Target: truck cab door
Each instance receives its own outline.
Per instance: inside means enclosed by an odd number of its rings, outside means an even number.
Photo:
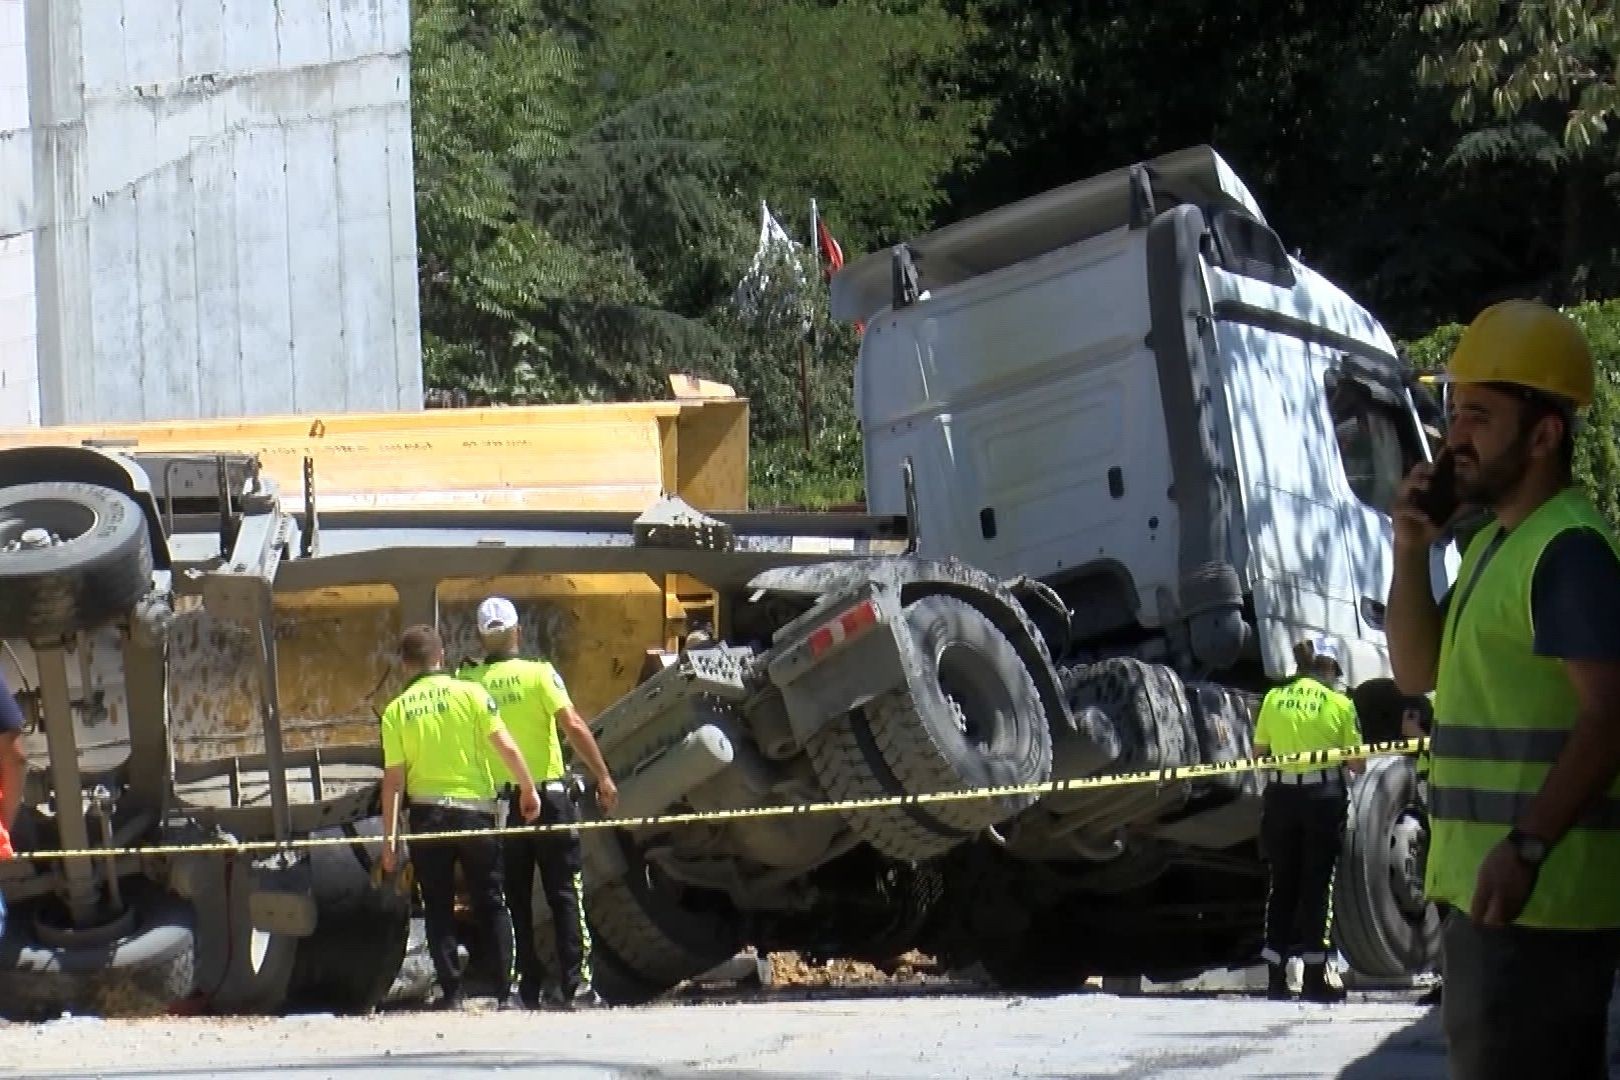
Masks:
[[[1289,646],[1312,633],[1325,632],[1344,643],[1346,675],[1350,685],[1389,674],[1384,610],[1393,569],[1391,508],[1403,478],[1413,464],[1428,457],[1420,425],[1393,358],[1372,360],[1296,336],[1228,321],[1219,327],[1230,368],[1228,396],[1235,446],[1243,479],[1244,516],[1250,543],[1249,577],[1269,673],[1280,677],[1290,671]]]
[[[1376,664],[1361,662],[1359,600],[1367,592],[1369,572],[1356,555],[1380,531],[1377,523],[1346,503],[1329,412],[1324,402],[1322,375],[1332,360],[1326,348],[1298,336],[1234,320],[1218,322],[1219,349],[1227,364],[1226,395],[1242,490],[1243,516],[1247,537],[1246,576],[1250,586],[1266,669],[1273,678],[1285,677],[1292,669],[1291,648],[1296,641],[1323,631],[1345,642],[1347,670]]]
[[[1431,447],[1409,392],[1388,372],[1376,372],[1346,354],[1327,371],[1323,384],[1341,466],[1339,499],[1357,588],[1357,613],[1363,640],[1384,641],[1385,602],[1393,573],[1393,525],[1391,512],[1403,478],[1417,462],[1432,459]],[[1431,561],[1431,586],[1437,596],[1442,595],[1456,570],[1457,556],[1454,544],[1436,550]]]

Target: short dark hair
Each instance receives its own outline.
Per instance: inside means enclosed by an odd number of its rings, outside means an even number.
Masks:
[[[424,624],[417,624],[406,629],[402,635],[399,646],[399,655],[401,662],[411,667],[424,668],[430,666],[443,652],[443,642],[438,632],[434,627]]]
[[[1293,645],[1292,652],[1296,665],[1297,673],[1305,673],[1311,669],[1314,658],[1314,647],[1309,639],[1302,639]]]
[[[1557,453],[1557,462],[1563,476],[1567,481],[1572,475],[1575,444],[1573,404],[1565,399],[1544,394],[1539,394],[1528,400],[1522,422],[1523,430],[1527,431],[1544,417],[1551,416],[1557,417],[1561,425],[1561,436]]]

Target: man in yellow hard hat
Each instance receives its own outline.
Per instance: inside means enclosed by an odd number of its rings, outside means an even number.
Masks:
[[[1429,792],[1432,837],[1426,872],[1427,895],[1446,910],[1442,1010],[1452,1077],[1604,1077],[1607,1015],[1620,949],[1620,587],[1620,542],[1572,479],[1575,416],[1594,396],[1594,365],[1584,336],[1568,317],[1541,303],[1518,300],[1489,306],[1465,329],[1444,375],[1453,388],[1446,447],[1455,467],[1456,510],[1428,507],[1433,466],[1418,464],[1403,483],[1395,514],[1395,563],[1386,630],[1396,679],[1405,694],[1435,693]],[[1469,540],[1454,589],[1437,603],[1430,585],[1430,548],[1470,506],[1487,510],[1492,519]]]

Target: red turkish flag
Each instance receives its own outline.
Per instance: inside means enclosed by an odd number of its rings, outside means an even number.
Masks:
[[[844,264],[844,257],[840,246],[827,228],[824,222],[818,218],[817,223],[817,240],[822,255],[827,265],[826,273],[829,278],[839,270]]]

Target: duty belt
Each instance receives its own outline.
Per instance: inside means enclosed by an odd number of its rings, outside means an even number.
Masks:
[[[440,796],[411,796],[409,800],[412,806],[421,806],[460,810],[493,816],[496,812],[496,806],[493,800],[482,800]]]
[[[565,781],[561,779],[554,779],[535,783],[537,791],[554,794],[566,794],[567,787]],[[519,795],[519,789],[516,784],[508,783],[501,788],[499,798],[511,798]]]
[[[1341,784],[1343,780],[1342,771],[1337,767],[1299,772],[1277,771],[1272,774],[1272,782],[1290,786],[1312,786],[1326,784]]]

